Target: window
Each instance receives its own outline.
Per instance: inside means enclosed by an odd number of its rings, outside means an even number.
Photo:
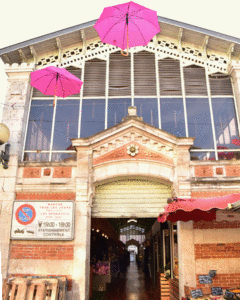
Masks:
[[[138,116],[143,117],[143,121],[153,126],[158,127],[158,106],[157,99],[155,98],[135,98],[134,100],[134,104],[137,108],[137,112]]]
[[[33,92],[24,151],[24,160],[31,161],[54,161],[75,159],[75,152],[71,145],[71,138],[85,138],[98,133],[119,123],[127,116],[129,106],[133,105],[137,106],[137,114],[147,123],[154,127],[159,128],[179,137],[195,137],[194,145],[190,151],[191,160],[210,160],[240,158],[240,143],[238,123],[235,109],[235,100],[233,95],[231,79],[229,75],[220,73],[209,74],[206,67],[193,65],[184,66],[180,59],[167,58],[159,59],[158,52],[150,51],[140,51],[126,57],[118,51],[110,54],[106,53],[106,59],[90,59],[85,61],[83,69],[68,67],[68,71],[84,81],[81,93],[73,95],[64,99],[59,98],[53,108],[53,97],[44,95],[34,88]]]
[[[88,137],[97,133],[98,132],[100,132],[105,129],[105,99],[83,99],[82,106],[81,130],[81,132],[80,137],[83,138]]]
[[[185,125],[184,110],[183,103],[183,99],[175,98],[161,98],[160,100],[161,116],[161,121],[162,127],[160,128],[166,131],[179,137],[184,137],[186,136]]]
[[[108,128],[113,126],[121,122],[123,117],[126,117],[127,115],[128,107],[131,106],[131,99],[129,98],[124,98],[122,99],[109,99],[108,102]]]
[[[188,125],[189,137],[196,137],[194,144],[194,149],[214,149],[214,145],[211,120],[209,102],[208,98],[187,98],[186,101],[187,113]]]

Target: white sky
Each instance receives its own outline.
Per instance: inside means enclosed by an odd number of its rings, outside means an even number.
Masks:
[[[0,13],[0,49],[21,42],[46,34],[86,22],[96,19],[100,16],[104,7],[123,3],[126,1],[118,0],[85,0],[87,1],[77,0],[64,1],[56,0],[43,0],[39,1],[29,0],[3,0]],[[158,15],[170,19],[179,21],[240,38],[240,0],[164,0],[135,0],[138,4],[143,5],[151,9],[156,10]],[[1,121],[3,104],[5,101],[6,93],[7,77],[4,71],[4,66],[0,58],[0,123]]]

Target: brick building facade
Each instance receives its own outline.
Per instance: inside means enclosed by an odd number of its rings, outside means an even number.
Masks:
[[[0,56],[5,64],[8,77],[8,88],[2,122],[8,126],[11,133],[9,141],[11,145],[9,169],[0,169],[0,225],[2,268],[3,278],[28,275],[65,276],[69,279],[68,299],[89,299],[90,248],[91,218],[156,218],[163,211],[169,197],[192,198],[212,197],[240,193],[240,171],[239,146],[236,141],[239,137],[240,63],[240,40],[189,25],[159,18],[161,32],[147,46],[132,48],[128,57],[123,57],[116,47],[102,44],[91,22],[15,45],[0,50]],[[210,269],[217,269],[217,275],[213,280],[213,285],[227,288],[240,285],[239,234],[239,220],[204,222],[177,222],[179,281],[179,297],[184,296],[188,288],[201,286],[198,281],[198,274],[207,274]],[[74,201],[74,238],[70,240],[53,240],[15,239],[10,237],[13,214],[13,203],[19,201]],[[83,80],[84,84],[80,94],[65,99],[59,99],[53,108],[53,97],[46,96],[31,87],[29,82],[31,72],[49,65],[64,67]],[[139,148],[135,156],[129,155],[127,148],[132,145]],[[137,113],[128,114],[127,107],[137,106]],[[159,247],[162,248],[162,237],[158,236]]]

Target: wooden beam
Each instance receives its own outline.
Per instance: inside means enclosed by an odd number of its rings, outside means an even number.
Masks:
[[[83,49],[82,47],[83,51],[83,56],[86,52],[86,38],[84,30],[83,29],[79,32],[81,32],[81,38],[83,42]]]
[[[18,51],[20,55],[22,62],[27,62],[26,56],[25,55],[22,50],[23,49],[19,49]]]
[[[180,51],[181,53],[182,49],[182,39],[183,29],[181,28],[179,28],[178,37],[178,51]]]
[[[228,58],[228,64],[231,62],[232,54],[234,50],[235,44],[233,43],[232,42],[227,52]]]
[[[59,63],[63,62],[62,61],[62,52],[63,50],[61,42],[59,37],[56,38],[57,47],[59,51],[58,58],[59,56]]]
[[[11,62],[7,54],[3,54],[4,60],[7,62],[5,63],[11,64]]]
[[[207,47],[209,39],[209,36],[206,35],[203,42],[202,48],[203,54],[203,58],[206,59],[207,59]]]
[[[38,63],[37,62],[37,55],[35,50],[33,46],[30,46],[30,50],[32,55],[34,59],[34,64]]]

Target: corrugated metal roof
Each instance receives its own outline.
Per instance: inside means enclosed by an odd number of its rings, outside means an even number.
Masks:
[[[0,56],[4,62],[7,62],[3,55],[7,54],[11,64],[15,62],[20,63],[21,59],[18,49],[24,49],[23,51],[27,59],[31,53],[26,48],[33,45],[37,55],[41,55],[44,53],[50,52],[57,49],[56,37],[60,37],[62,48],[70,47],[72,45],[82,43],[80,30],[84,29],[87,41],[98,36],[98,35],[93,26],[97,20],[95,20],[74,26],[48,34],[35,38],[16,44],[0,49]],[[208,45],[208,49],[214,50],[226,53],[232,43],[236,44],[233,55],[238,56],[240,53],[240,39],[238,38],[216,32],[181,22],[162,17],[158,17],[161,29],[160,35],[176,39],[178,38],[179,28],[183,28],[183,35],[182,42],[192,43],[198,46],[201,46],[205,35],[210,37]]]

